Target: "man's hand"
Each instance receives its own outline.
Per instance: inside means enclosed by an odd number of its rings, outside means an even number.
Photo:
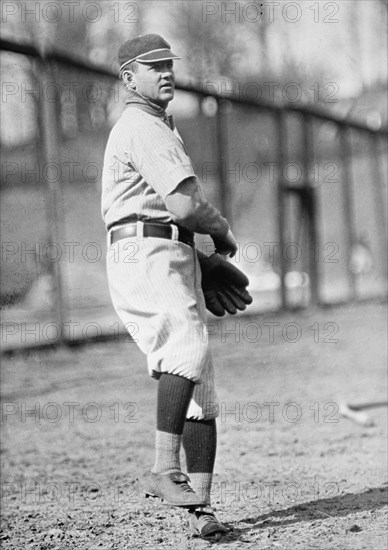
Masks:
[[[204,295],[207,309],[217,316],[222,317],[225,313],[234,314],[238,311],[244,311],[248,305],[252,303],[252,298],[246,287],[249,285],[249,281],[245,274],[232,264],[224,259],[218,254],[214,254],[208,257],[199,251],[197,251],[202,274],[202,288]]]
[[[222,255],[229,255],[231,258],[234,257],[237,251],[237,244],[233,234],[231,230],[229,229],[225,237],[219,238],[212,237],[215,247],[215,252]]]

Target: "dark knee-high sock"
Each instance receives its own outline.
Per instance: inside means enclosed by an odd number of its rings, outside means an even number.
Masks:
[[[217,437],[216,423],[215,419],[209,420],[198,420],[186,419],[182,441],[186,456],[187,469],[194,491],[210,505],[210,499],[212,479],[216,453]]]
[[[195,383],[183,377],[166,373],[162,373],[158,383],[157,410],[157,425],[155,449],[156,449],[154,466],[151,470],[155,473],[165,473],[180,470],[180,460],[179,456],[183,431],[187,412],[194,389]]]

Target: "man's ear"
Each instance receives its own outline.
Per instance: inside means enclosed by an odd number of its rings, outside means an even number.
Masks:
[[[122,74],[123,81],[129,83],[133,79],[133,75],[132,71],[128,70],[124,70]]]

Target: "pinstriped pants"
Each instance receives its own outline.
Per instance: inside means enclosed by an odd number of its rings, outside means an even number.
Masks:
[[[218,415],[217,396],[215,391],[213,362],[209,348],[206,321],[206,308],[201,286],[201,270],[195,249],[178,241],[158,238],[145,238],[133,237],[122,239],[110,246],[108,233],[107,270],[110,293],[115,310],[147,358],[149,375],[158,379],[163,372],[182,376],[196,382],[193,396],[186,418],[201,419],[214,419]]]

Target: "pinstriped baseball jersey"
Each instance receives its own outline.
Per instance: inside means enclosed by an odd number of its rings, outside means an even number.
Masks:
[[[121,239],[110,246],[109,229],[108,237],[107,270],[112,302],[120,318],[147,357],[149,375],[157,379],[164,372],[182,376],[197,382],[187,414],[188,418],[207,419],[217,417],[217,398],[214,386],[214,369],[207,338],[205,302],[201,286],[201,271],[195,248],[175,240],[140,236]],[[144,222],[149,221],[171,223],[171,217],[165,205],[165,198],[186,178],[195,176],[193,167],[178,133],[170,128],[158,112],[152,114],[130,105],[111,132],[106,149],[103,174],[102,213],[107,227],[124,219],[134,217]]]
[[[161,118],[135,107],[128,107],[112,130],[106,148],[102,180],[102,215],[107,227],[122,219],[136,216],[143,221],[172,222],[163,200],[185,179],[196,176],[193,167],[178,133],[171,130]]]

